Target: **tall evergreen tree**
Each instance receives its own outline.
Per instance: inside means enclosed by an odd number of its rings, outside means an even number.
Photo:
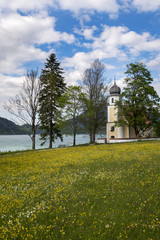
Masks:
[[[126,85],[121,95],[120,100],[116,104],[118,107],[118,121],[115,123],[119,126],[127,126],[131,127],[135,130],[135,134],[137,137],[142,133],[149,129],[158,121],[159,115],[158,108],[159,102],[159,98],[154,88],[151,84],[152,84],[153,80],[150,73],[144,64],[140,62],[130,63],[132,64],[127,65],[127,70],[125,73],[127,76],[124,81]]]
[[[46,61],[44,69],[42,69],[41,73],[40,80],[42,87],[41,91],[40,92],[39,102],[40,106],[39,112],[40,124],[42,131],[41,136],[41,140],[43,140],[43,145],[48,139],[49,141],[49,148],[52,148],[52,144],[57,137],[59,137],[62,141],[62,135],[59,126],[59,119],[61,118],[61,114],[59,110],[59,99],[66,90],[66,85],[64,81],[63,73],[63,69],[60,66],[60,64],[57,59],[54,53],[52,53]]]

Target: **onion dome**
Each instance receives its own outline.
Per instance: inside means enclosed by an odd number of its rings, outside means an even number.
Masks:
[[[121,91],[120,87],[117,86],[116,81],[114,81],[114,85],[110,88],[110,95],[118,95],[122,92]]]

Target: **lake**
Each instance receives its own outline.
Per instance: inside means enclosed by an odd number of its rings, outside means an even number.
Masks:
[[[30,137],[27,135],[0,135],[0,152],[12,151],[23,150],[27,150],[32,148],[32,143]],[[64,135],[63,137],[63,141],[62,143],[60,139],[55,140],[55,143],[53,143],[53,148],[57,148],[60,144],[64,144],[67,146],[72,146],[73,144],[73,136],[69,135]],[[78,134],[76,137],[76,144],[84,144],[89,143],[90,140],[89,135],[85,134]],[[48,148],[49,145],[48,141],[45,145],[41,146],[40,136],[41,135],[36,135],[36,149]],[[104,137],[101,135],[96,135],[96,139],[99,137]]]

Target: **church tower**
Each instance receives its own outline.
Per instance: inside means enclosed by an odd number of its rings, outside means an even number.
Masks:
[[[118,120],[117,117],[118,109],[115,105],[115,102],[119,100],[121,91],[120,87],[117,86],[116,81],[114,81],[114,85],[110,88],[110,95],[108,99],[108,111],[107,128],[107,141],[109,144],[110,139],[124,138],[129,138],[129,132],[128,127],[115,127],[115,123],[114,122]]]

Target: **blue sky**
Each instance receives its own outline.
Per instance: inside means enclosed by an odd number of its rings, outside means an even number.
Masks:
[[[132,62],[140,61],[144,63],[150,71],[154,80],[153,85],[160,96],[160,0],[82,0],[34,0],[30,1],[26,0],[0,0],[0,81],[1,85],[0,90],[0,116],[9,118],[8,113],[3,110],[3,105],[10,97],[14,97],[19,91],[26,71],[30,69],[38,67],[40,71],[46,59],[50,53],[54,52],[64,69],[65,80],[68,85],[77,84],[82,80],[82,75],[85,69],[97,58],[106,65],[105,77],[107,82],[111,82],[116,78],[118,86],[123,87],[123,80],[125,76],[126,65]]]

